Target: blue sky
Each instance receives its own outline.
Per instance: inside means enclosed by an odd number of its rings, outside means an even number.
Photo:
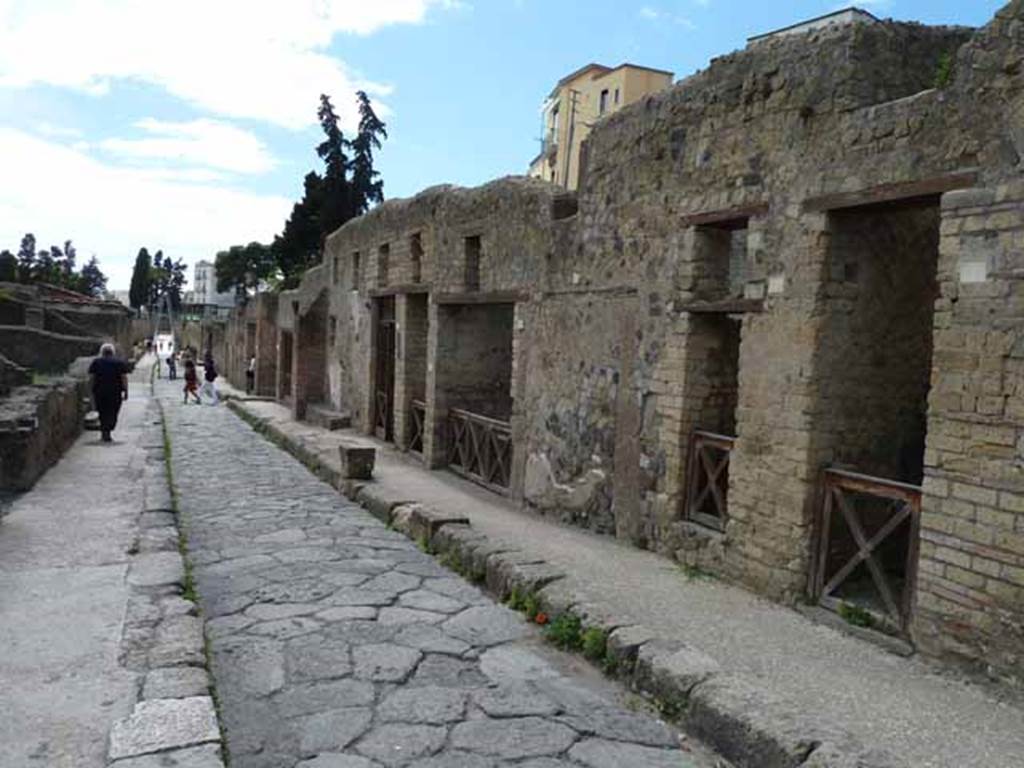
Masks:
[[[127,0],[0,0],[0,248],[16,249],[22,233],[32,230],[44,246],[73,238],[82,257],[96,253],[114,288],[126,288],[136,250],[144,245],[194,262],[234,243],[270,239],[281,226],[309,168],[319,167],[313,148],[320,138],[315,121],[317,94],[326,90],[351,121],[351,92],[359,86],[369,91],[389,124],[390,137],[379,159],[387,197],[406,196],[435,183],[477,184],[500,175],[523,172],[538,148],[540,103],[559,77],[590,61],[613,65],[626,61],[673,71],[679,79],[706,65],[711,58],[743,46],[746,37],[825,13],[842,5],[831,0],[643,0],[217,0],[183,0],[162,4]],[[875,0],[860,5],[881,17],[975,26],[985,23],[1003,3],[999,0]]]

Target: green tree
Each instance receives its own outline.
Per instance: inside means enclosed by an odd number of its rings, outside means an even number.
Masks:
[[[73,289],[78,280],[76,261],[77,252],[71,240],[65,240],[62,259],[58,261],[57,272],[58,284],[68,288]]]
[[[380,150],[382,145],[381,139],[387,139],[386,126],[375,113],[369,98],[364,91],[357,91],[357,97],[360,119],[357,136],[351,143],[353,154],[351,165],[351,184],[354,215],[360,215],[368,211],[371,205],[383,202],[383,182],[373,164],[373,155],[375,150]]]
[[[31,233],[26,233],[22,238],[17,256],[18,264],[18,275],[21,282],[28,283],[33,281],[35,274],[36,250],[36,241],[35,236]]]
[[[317,115],[325,139],[315,148],[325,167],[323,175],[311,170],[304,179],[302,199],[295,203],[281,233],[275,237],[270,249],[276,268],[268,276],[280,275],[279,288],[292,288],[298,284],[304,272],[321,261],[323,246],[327,236],[351,219],[363,214],[373,205],[383,201],[383,183],[374,167],[374,152],[382,148],[381,140],[387,137],[386,126],[377,116],[366,93],[359,91],[357,97],[360,120],[356,137],[352,142],[346,139],[339,125],[339,119],[328,95],[321,94]],[[227,285],[238,287],[241,267],[235,265],[244,261],[229,248],[221,260]]]
[[[261,282],[273,276],[276,271],[275,257],[271,247],[257,242],[252,242],[245,246],[236,245],[215,255],[216,291],[221,292],[234,291],[238,300],[244,299],[251,291],[255,291]]]
[[[37,254],[35,266],[32,276],[32,282],[52,284],[57,283],[58,265],[63,259],[63,254],[58,246],[51,246],[51,250],[40,249]]]
[[[349,146],[338,124],[338,117],[327,95],[322,94],[317,115],[326,138],[316,148],[317,153],[325,165],[325,171],[320,186],[320,207],[317,213],[317,225],[319,232],[318,250],[321,250],[326,236],[354,216],[355,206],[354,196],[349,181],[350,161],[347,154]]]
[[[319,218],[323,205],[324,191],[323,180],[316,172],[309,172],[304,180],[304,191],[303,198],[295,204],[281,234],[276,236],[271,247],[277,268],[282,273],[282,287],[287,288],[296,287],[303,272],[320,261],[321,247],[321,230]]]
[[[97,258],[94,254],[87,263],[82,267],[80,275],[78,275],[75,289],[82,293],[96,297],[101,297],[105,295],[107,283],[107,278],[99,267]]]
[[[187,280],[186,275],[186,266],[181,259],[174,261],[168,256],[164,256],[162,250],[158,250],[153,256],[149,274],[150,278],[148,304],[152,306],[158,303],[163,295],[167,295],[170,301],[171,309],[176,312],[180,309],[182,289]]]
[[[17,280],[17,257],[6,249],[0,252],[0,281],[5,282],[13,282]]]
[[[150,293],[150,274],[152,267],[152,262],[148,250],[144,247],[139,250],[136,258],[131,279],[129,293],[129,303],[132,308],[139,309],[147,305]]]

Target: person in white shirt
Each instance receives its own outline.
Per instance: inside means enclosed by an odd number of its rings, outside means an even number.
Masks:
[[[254,355],[250,358],[246,372],[246,391],[247,395],[253,392],[255,384],[256,362],[256,358]]]

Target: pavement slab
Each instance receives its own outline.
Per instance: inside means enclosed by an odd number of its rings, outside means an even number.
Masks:
[[[599,736],[639,750],[629,754],[631,767],[662,766],[663,753],[673,754],[676,766],[718,766],[717,758],[695,760],[679,747],[679,735],[645,711],[626,710],[622,691],[540,641],[538,629],[473,586],[443,570],[431,556],[317,479],[291,456],[257,435],[225,407],[182,408],[168,392],[164,411],[171,438],[173,470],[201,605],[207,617],[213,680],[220,701],[232,767],[375,768],[398,766],[473,768],[534,764],[536,768],[586,765],[570,757],[570,750]]]
[[[146,458],[142,445],[151,419],[144,387],[136,378],[130,386],[130,399],[123,405],[113,443],[101,443],[97,432],[84,432],[58,462],[47,471],[31,490],[14,498],[0,524],[0,706],[0,766],[63,768],[105,765],[107,736],[113,722],[130,714],[139,680],[119,662],[122,637],[131,634],[122,625],[131,594],[127,580],[143,502]]]
[[[378,449],[373,480],[361,489],[364,499],[380,493],[467,518],[470,524],[441,528],[436,538],[461,542],[462,554],[471,553],[468,565],[479,567],[482,554],[510,548],[566,575],[543,589],[546,604],[599,607],[620,626],[632,628],[614,633],[609,646],[615,656],[635,660],[641,645],[655,638],[685,645],[687,653],[650,659],[650,668],[673,679],[672,687],[682,691],[713,672],[738,677],[785,706],[786,713],[772,718],[778,724],[800,713],[807,730],[836,728],[862,746],[829,757],[825,745],[809,758],[814,765],[890,765],[885,753],[914,768],[1020,768],[1024,751],[1024,709],[1016,699],[917,657],[904,658],[836,629],[813,622],[796,611],[717,580],[689,578],[669,559],[609,538],[540,517],[447,471],[430,471],[391,445],[360,435]],[[329,431],[294,422],[288,409],[275,402],[245,402],[237,405],[277,437],[329,461],[336,442],[352,438],[352,429]],[[705,693],[704,721],[732,722],[728,714],[746,709],[711,695],[711,687]],[[788,726],[775,735],[785,737]]]

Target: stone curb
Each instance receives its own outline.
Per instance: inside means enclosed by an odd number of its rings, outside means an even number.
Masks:
[[[739,768],[905,768],[905,764],[887,753],[869,750],[839,727],[823,724],[744,677],[725,671],[701,650],[672,639],[660,638],[646,626],[617,621],[609,607],[581,599],[568,583],[563,570],[519,550],[515,544],[493,540],[473,528],[466,517],[445,514],[413,500],[398,497],[370,481],[340,481],[340,473],[314,469],[323,465],[299,440],[234,401],[228,405],[253,428],[285,449],[327,482],[389,526],[427,544],[430,552],[474,582],[483,584],[502,601],[513,593],[536,594],[544,611],[551,617],[570,612],[579,617],[584,628],[597,627],[607,634],[607,659],[614,664],[616,678],[651,698],[692,735],[703,740]]]
[[[146,453],[142,507],[127,576],[130,588],[119,651],[119,663],[140,675],[132,713],[111,725],[108,742],[107,765],[113,768],[154,768],[165,765],[179,765],[191,768],[224,768],[220,725],[213,698],[205,650],[204,623],[194,602],[186,597],[187,566],[179,548],[179,528],[163,444],[163,412],[155,400],[142,445]]]

